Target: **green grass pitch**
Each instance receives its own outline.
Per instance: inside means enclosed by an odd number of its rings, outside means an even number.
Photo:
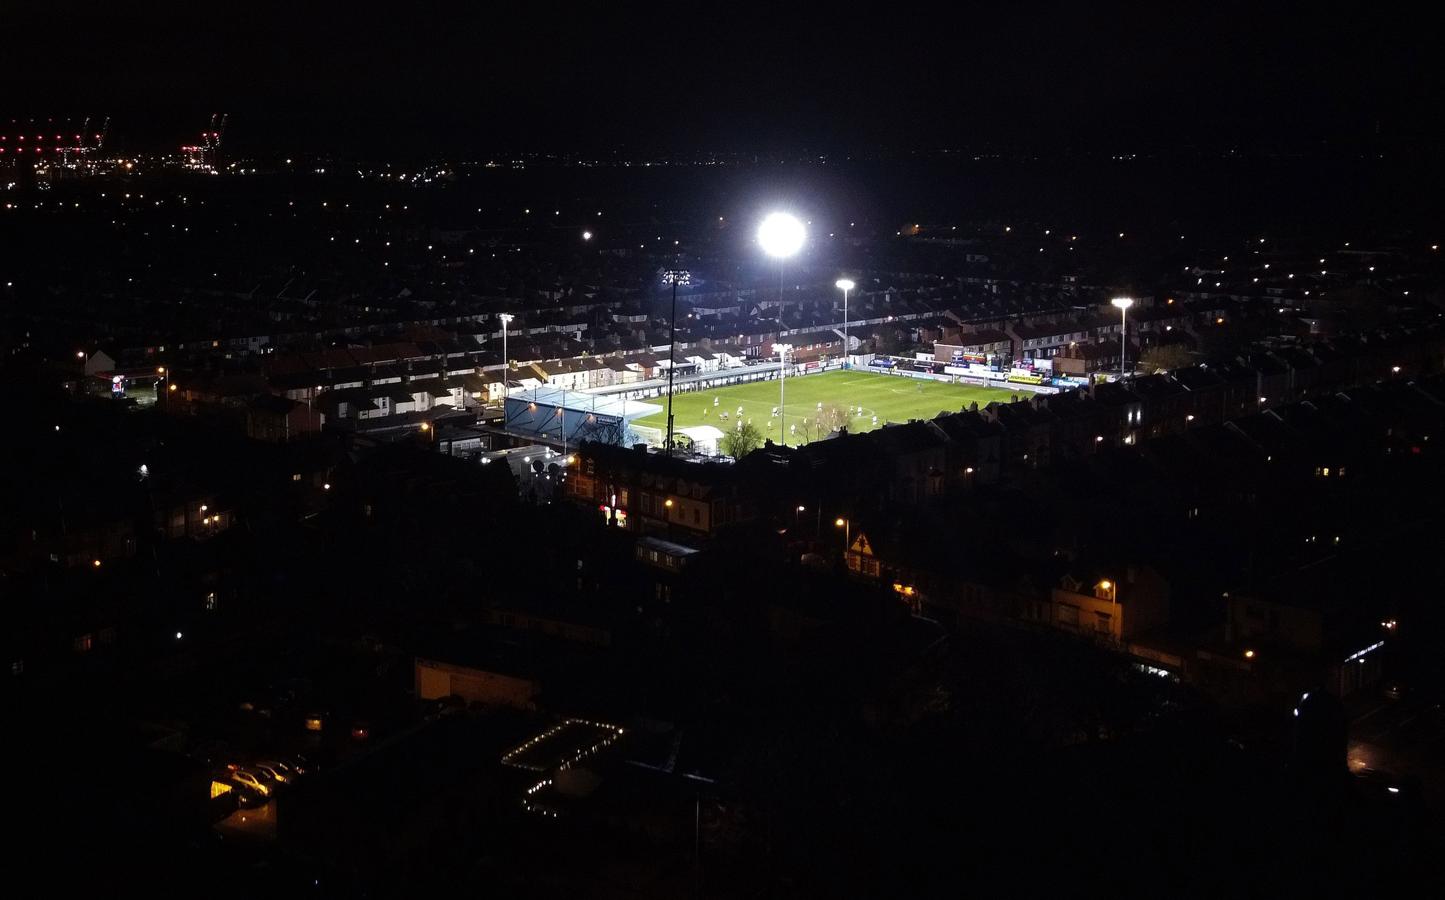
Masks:
[[[1000,388],[938,382],[854,370],[787,377],[786,382],[786,420],[789,434],[786,443],[795,445],[824,437],[815,425],[819,404],[836,404],[849,412],[849,432],[864,432],[888,424],[935,417],[941,412],[956,412],[976,402],[982,407],[993,401],[1007,402],[1018,392]],[[710,424],[725,431],[736,426],[741,407],[741,418],[757,426],[765,438],[780,442],[780,418],[771,414],[779,403],[779,382],[775,379],[674,394],[673,407],[676,429]],[[636,424],[666,430],[666,411],[637,419]],[[647,401],[666,407],[666,396]]]

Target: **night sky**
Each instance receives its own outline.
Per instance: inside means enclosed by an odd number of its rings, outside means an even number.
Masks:
[[[110,114],[120,140],[165,147],[199,129],[210,111],[230,111],[233,141],[249,150],[373,155],[499,150],[890,150],[947,147],[1050,150],[1066,147],[1105,149],[1438,139],[1442,132],[1434,102],[1442,68],[1431,32],[1406,7],[1236,4],[959,4],[949,15],[884,6],[879,16],[839,2],[806,10],[726,4],[595,4],[579,9],[549,4],[292,4],[100,4],[6,3],[0,11],[6,58],[0,115],[14,117]]]

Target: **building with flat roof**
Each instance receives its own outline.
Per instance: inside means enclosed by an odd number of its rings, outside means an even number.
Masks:
[[[517,393],[505,399],[503,426],[509,434],[531,437],[539,441],[559,445],[578,445],[589,440],[609,444],[624,444],[635,419],[660,412],[662,407],[640,401],[546,387]]]

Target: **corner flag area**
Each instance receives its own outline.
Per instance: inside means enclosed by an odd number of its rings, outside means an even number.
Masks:
[[[831,431],[829,418],[844,418],[851,433],[866,432],[887,424],[934,417],[943,412],[958,412],[977,402],[981,408],[991,402],[1009,402],[1018,391],[991,387],[948,383],[853,370],[787,377],[786,382],[786,408],[779,411],[779,383],[776,379],[677,393],[672,400],[676,430],[709,424],[724,431],[737,427],[738,420],[754,424],[766,439],[794,446],[824,437]],[[666,396],[652,400],[663,410],[634,420],[637,425],[666,430]],[[788,436],[783,442],[780,427],[785,418]]]

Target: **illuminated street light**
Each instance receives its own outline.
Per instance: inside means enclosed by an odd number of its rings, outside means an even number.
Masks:
[[[786,354],[794,348],[791,344],[783,343],[773,343],[772,348],[779,356],[779,362],[780,402],[779,406],[780,422],[780,444],[786,445],[786,436],[785,384],[786,366]]]
[[[1127,345],[1126,341],[1127,329],[1127,309],[1134,304],[1133,298],[1123,297],[1111,299],[1111,305],[1121,310],[1121,347],[1120,376],[1122,381],[1125,375],[1125,358],[1127,354]]]
[[[843,292],[843,331],[844,363],[846,368],[851,348],[848,338],[848,302],[849,294],[856,286],[853,280],[846,278],[839,278],[834,285]]]
[[[844,529],[845,533],[845,538],[844,549],[845,555],[851,544],[851,521],[843,517],[840,517],[835,520],[835,527]]]
[[[504,374],[503,378],[504,390],[504,396],[506,392],[506,374],[510,367],[510,361],[508,357],[507,346],[507,341],[509,326],[515,317],[512,313],[500,313],[498,318],[502,325],[502,333],[504,357]]]
[[[584,241],[589,241],[592,239],[593,235],[591,231],[584,231],[581,236]]]

